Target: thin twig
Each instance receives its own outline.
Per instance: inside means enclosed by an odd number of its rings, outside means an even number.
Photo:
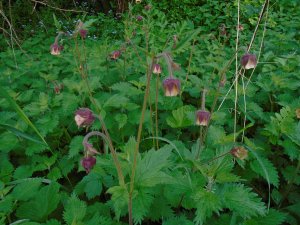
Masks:
[[[40,1],[34,0],[30,0],[33,2],[37,4],[41,4],[49,7],[50,8],[61,11],[68,12],[83,13],[88,13],[85,11],[81,10],[65,9],[59,8],[48,4],[48,3]]]
[[[234,120],[234,142],[236,142],[236,131],[237,119],[237,115],[236,108],[237,110],[238,92],[238,72],[239,74],[238,68],[239,64],[238,59],[238,51],[239,39],[239,35],[240,13],[240,2],[241,1],[237,0],[237,24],[236,31],[237,29],[236,38],[236,64],[235,77],[236,75],[235,84],[235,99],[234,103],[235,107]]]

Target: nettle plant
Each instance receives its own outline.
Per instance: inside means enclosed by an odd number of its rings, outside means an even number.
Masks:
[[[121,44],[119,50],[113,50],[107,57],[108,64],[123,64],[122,82],[115,85],[113,89],[123,92],[128,92],[129,97],[134,85],[139,87],[139,91],[144,92],[144,97],[141,106],[136,105],[140,112],[136,138],[130,137],[127,143],[121,148],[121,152],[116,150],[108,128],[102,117],[103,110],[89,85],[89,60],[84,48],[84,41],[87,31],[82,32],[85,23],[79,22],[75,32],[75,52],[77,68],[86,84],[90,101],[96,113],[88,108],[80,108],[75,113],[76,126],[85,128],[87,133],[84,137],[82,143],[84,151],[81,164],[90,177],[99,174],[97,179],[102,180],[107,176],[113,176],[119,183],[111,185],[103,184],[108,187],[106,193],[111,195],[108,203],[113,210],[117,219],[128,217],[128,224],[140,224],[144,221],[157,221],[161,220],[165,223],[171,223],[175,211],[179,214],[178,220],[188,223],[192,220],[197,224],[203,224],[215,214],[221,216],[232,214],[232,218],[243,221],[255,216],[264,216],[267,211],[266,206],[253,191],[242,184],[240,178],[232,173],[236,159],[242,167],[249,151],[236,141],[238,133],[235,126],[233,136],[223,140],[206,140],[208,135],[211,116],[214,112],[214,107],[209,111],[205,108],[206,94],[210,92],[211,85],[204,81],[203,87],[200,110],[194,110],[192,105],[183,105],[184,99],[188,99],[184,92],[188,90],[193,83],[189,83],[189,71],[187,71],[185,81],[181,81],[182,73],[178,72],[178,78],[173,74],[182,69],[174,60],[178,54],[183,54],[191,48],[191,40],[195,48],[198,42],[197,37],[200,30],[191,29],[187,32],[176,33],[169,38],[169,34],[161,35],[162,27],[158,30],[161,24],[156,24],[155,17],[162,16],[148,5],[144,8],[143,15],[132,15],[133,10],[131,8],[125,23],[125,43]],[[173,115],[172,119],[167,118],[167,122],[172,128],[172,123],[176,126],[181,127],[194,124],[200,126],[200,135],[198,141],[190,145],[191,149],[186,148],[184,143],[171,136],[167,138],[163,137],[166,131],[160,128],[161,121],[160,114],[167,115],[168,109],[172,109]],[[256,56],[249,53],[250,45],[240,61],[241,69],[236,71],[235,82],[244,74],[246,70],[255,68],[257,64]],[[95,136],[100,137],[108,148],[110,154],[101,154],[90,140]],[[124,97],[115,95],[114,103],[122,107],[118,109],[130,113],[130,107],[124,102]],[[62,47],[58,45],[59,33],[51,47],[51,55],[60,55]],[[232,61],[232,59],[220,75],[218,91],[225,87],[225,74]],[[140,72],[139,82],[126,75],[131,66]],[[111,126],[122,128],[126,123],[128,118],[125,112],[122,118]],[[96,118],[100,123],[100,130],[87,131],[93,126]],[[150,137],[146,133],[142,139],[144,126],[148,126]],[[76,33],[81,37],[83,47],[80,48]],[[152,139],[152,144],[142,146],[142,142]],[[112,111],[108,117],[119,116]],[[191,54],[187,63],[190,64],[193,58]],[[161,81],[161,76],[166,73],[168,75]],[[150,124],[145,122],[146,116],[150,120]],[[74,191],[80,194],[80,186]],[[136,67],[131,63],[140,64],[140,68]],[[112,170],[113,166],[116,170],[117,176]],[[161,85],[164,93],[163,97],[161,93]],[[219,95],[216,94],[214,105]],[[181,100],[171,99],[181,97]],[[235,54],[237,59],[238,48]],[[156,80],[151,75],[156,75]],[[238,23],[238,31],[241,29]],[[162,69],[166,65],[167,70]],[[159,107],[164,104],[168,106]],[[158,142],[168,143],[166,145]],[[66,211],[65,216],[70,212]]]
[[[50,46],[51,57],[46,69],[55,71],[60,76],[54,76],[41,70],[39,76],[45,81],[34,83],[42,91],[45,83],[53,89],[53,97],[49,100],[45,94],[39,95],[39,101],[30,104],[25,111],[36,117],[50,110],[47,101],[51,102],[51,117],[38,122],[43,137],[47,135],[52,155],[43,158],[39,155],[46,147],[41,149],[30,146],[25,151],[27,156],[38,155],[27,160],[34,166],[21,167],[14,175],[14,179],[46,175],[47,179],[32,179],[8,183],[1,193],[6,196],[3,221],[11,221],[10,217],[16,209],[15,217],[47,224],[61,224],[58,220],[63,208],[63,220],[68,224],[249,224],[281,224],[287,216],[278,210],[270,208],[272,200],[280,195],[279,190],[270,188],[279,186],[278,173],[269,159],[260,152],[262,143],[268,139],[274,144],[279,141],[282,146],[292,146],[297,138],[294,134],[289,140],[287,128],[296,129],[291,108],[285,109],[263,128],[266,139],[259,139],[257,144],[248,130],[253,128],[258,115],[264,114],[258,110],[248,116],[247,109],[253,110],[253,104],[246,107],[246,99],[254,99],[246,92],[254,93],[251,81],[259,62],[260,54],[256,56],[252,47],[257,39],[259,27],[263,18],[267,21],[269,2],[265,1],[252,35],[241,35],[245,30],[238,20],[234,27],[235,39],[229,36],[226,26],[215,27],[217,31],[208,34],[205,28],[197,28],[189,21],[173,24],[168,23],[164,15],[152,6],[139,4],[131,7],[124,19],[124,41],[112,43],[107,40],[89,40],[89,31],[95,18],[86,22],[78,21],[73,33],[62,31],[58,21],[55,22],[60,31]],[[252,179],[259,179],[260,175],[264,180],[262,194],[253,184]],[[282,204],[287,196],[282,196],[277,205]],[[24,91],[23,98],[34,95]],[[259,85],[264,86],[264,82],[260,80]],[[292,160],[296,158],[290,151]],[[47,184],[41,188],[41,182]],[[54,65],[61,65],[60,70]]]

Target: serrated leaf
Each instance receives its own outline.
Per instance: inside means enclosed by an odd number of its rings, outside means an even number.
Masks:
[[[193,197],[194,201],[195,201],[197,209],[195,215],[196,213],[195,221],[201,225],[205,222],[207,218],[211,217],[213,212],[218,212],[222,209],[221,198],[216,194],[210,191],[208,191],[204,189],[201,189],[197,191]]]
[[[223,197],[223,205],[239,215],[244,218],[249,218],[255,216],[261,215],[265,215],[266,211],[266,208],[264,204],[261,200],[257,195],[256,193],[252,192],[250,188],[243,187],[245,186],[241,184],[229,184],[224,187],[224,188],[221,193]]]
[[[100,195],[102,191],[102,187],[101,176],[95,173],[92,172],[83,178],[82,182],[86,184],[85,185],[84,190],[88,199],[91,199],[98,195]]]
[[[77,196],[73,194],[68,200],[65,206],[64,205],[64,210],[63,217],[65,221],[68,225],[71,225],[76,224],[82,222],[83,219],[86,213],[87,206],[86,205],[84,201],[79,200]]]
[[[20,205],[20,206],[17,210],[16,214],[18,218],[27,218],[31,219],[35,221],[41,221],[47,217],[53,210],[55,210],[60,200],[60,196],[58,192],[59,190],[59,185],[56,183],[51,183],[51,184],[44,187],[40,189],[40,190],[35,196],[33,199]]]
[[[25,201],[30,199],[31,198],[36,195],[41,184],[41,181],[39,180],[28,180],[16,185],[16,186],[11,194],[14,198],[14,199],[19,200]]]
[[[69,152],[68,157],[69,159],[74,157],[78,155],[79,155],[80,152],[83,151],[83,147],[82,143],[83,139],[83,136],[76,136],[74,137],[73,137],[69,146]]]
[[[278,173],[276,169],[271,161],[263,157],[260,157],[260,159],[264,166],[267,171],[269,180],[271,184],[272,184],[276,187],[278,187],[279,183],[279,178]],[[253,171],[257,173],[261,176],[267,179],[266,175],[261,166],[257,160],[255,160],[251,162],[250,166]]]
[[[274,209],[270,209],[269,213],[266,216],[262,217],[254,218],[245,222],[245,225],[262,225],[260,224],[267,225],[280,225],[284,222],[285,222],[287,216],[285,213],[278,211]]]
[[[169,158],[171,154],[171,150],[164,150],[158,149],[160,150],[154,151],[153,149],[147,152],[146,152],[142,160],[139,161],[136,170],[135,183],[139,185],[140,186],[151,187],[156,185],[160,183],[167,183],[171,180],[170,176],[163,172],[163,168],[168,167],[170,164]]]

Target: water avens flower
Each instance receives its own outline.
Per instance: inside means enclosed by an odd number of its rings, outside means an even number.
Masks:
[[[195,121],[196,125],[203,126],[208,126],[210,119],[211,115],[209,111],[205,110],[205,98],[207,90],[208,89],[203,89],[201,103],[201,109],[196,112],[196,119]]]
[[[209,121],[211,116],[209,111],[203,110],[198,110],[196,113],[196,125],[203,126],[208,126]]]
[[[136,0],[135,2],[138,4],[142,2],[142,0]]]
[[[250,54],[248,53],[244,55],[243,55],[241,59],[241,64],[246,70],[249,69],[255,68],[257,64],[257,60],[255,55],[254,54]]]
[[[248,156],[248,152],[244,147],[240,146],[236,147],[234,147],[230,150],[230,154],[239,159],[243,160],[247,158]]]
[[[149,5],[147,5],[143,8],[147,11],[151,10],[152,6],[148,4]]]
[[[84,127],[92,125],[95,119],[95,118],[92,111],[90,109],[86,108],[79,108],[75,113],[75,118],[74,118],[76,123],[78,127]]]
[[[60,55],[61,51],[63,50],[63,46],[59,45],[57,45],[59,44],[55,42],[55,43],[50,46],[50,51],[52,55]]]
[[[119,58],[121,54],[122,53],[118,50],[115,51],[114,51],[110,54],[110,58],[113,60],[115,60]]]
[[[179,94],[180,90],[180,80],[178,79],[172,78],[174,77],[170,77],[168,78],[163,81],[163,85],[165,93],[165,96],[171,97],[172,96],[177,96]]]
[[[91,156],[86,156],[88,157],[84,157],[81,162],[82,165],[86,172],[87,173],[89,173],[96,163],[96,158]]]
[[[79,32],[79,36],[80,34],[81,38],[85,39],[87,35],[87,30],[85,29],[80,29]]]
[[[154,64],[153,69],[153,73],[156,74],[160,74],[162,72],[161,67],[159,64]]]
[[[142,21],[143,19],[144,18],[140,15],[139,15],[136,17],[137,21]]]

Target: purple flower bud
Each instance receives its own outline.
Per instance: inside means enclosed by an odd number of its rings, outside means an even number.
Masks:
[[[172,96],[177,96],[179,94],[180,90],[180,81],[179,79],[175,79],[175,78],[170,77],[168,78],[163,81],[163,85],[165,93],[165,96],[171,97]]]
[[[115,51],[114,51],[110,54],[110,58],[113,60],[115,60],[119,58],[121,54],[122,53],[118,50]]]
[[[237,28],[239,31],[243,31],[244,29],[243,25],[239,24],[237,27]]]
[[[231,149],[230,154],[237,158],[241,159],[242,160],[246,159],[248,156],[248,152],[244,147],[240,146],[239,147],[235,147]]]
[[[151,10],[152,6],[148,4],[149,5],[147,5],[143,8],[148,11]]]
[[[248,54],[243,55],[241,59],[241,63],[244,68],[246,69],[250,69],[255,68],[257,64],[257,60],[255,55],[251,54],[246,53]]]
[[[86,156],[88,157],[83,158],[81,162],[82,165],[86,172],[87,173],[89,173],[96,163],[96,158],[95,158],[91,156]]]
[[[143,19],[144,18],[140,15],[139,15],[136,17],[137,21],[142,21]]]
[[[79,36],[80,34],[81,38],[85,39],[87,35],[87,30],[83,29],[80,29],[79,32]]]
[[[205,110],[198,110],[196,113],[196,125],[203,126],[207,126],[209,122],[210,118],[211,117],[210,112],[209,112]]]
[[[87,108],[79,108],[75,113],[75,121],[78,127],[84,127],[92,125],[95,119],[95,118],[91,110]]]
[[[50,47],[50,51],[52,55],[60,55],[60,53],[63,49],[63,46],[59,45],[56,43],[52,44]]]
[[[160,74],[162,72],[161,67],[159,64],[154,64],[153,69],[153,73],[156,74]]]

